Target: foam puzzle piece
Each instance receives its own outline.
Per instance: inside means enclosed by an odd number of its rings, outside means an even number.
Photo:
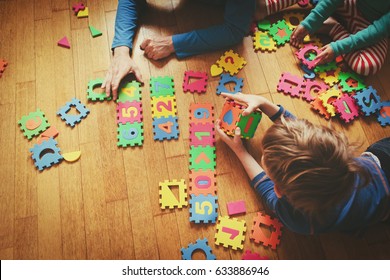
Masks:
[[[155,118],[165,117],[174,116],[176,115],[177,109],[176,100],[174,96],[158,96],[160,97],[156,97],[152,98],[151,102],[152,108],[152,117]]]
[[[253,40],[253,46],[255,51],[268,52],[272,52],[277,50],[277,46],[275,41],[273,39],[267,32],[261,31],[257,31],[254,33]]]
[[[308,58],[308,54],[310,53],[314,53],[316,58],[320,53],[321,55],[322,51],[316,46],[312,44],[307,44],[302,48],[301,48],[295,53],[297,58],[301,61],[301,63],[305,65],[309,69],[314,69],[316,65],[316,61],[317,60]]]
[[[303,8],[308,6],[309,4],[309,0],[299,0],[297,4],[301,7]]]
[[[100,88],[104,81],[102,78],[98,78],[96,79],[91,80],[88,82],[87,93],[87,99],[91,101],[96,101],[111,100],[111,96],[107,97],[105,92],[102,89],[102,92],[96,92],[95,90],[96,88]]]
[[[382,106],[380,97],[378,95],[376,90],[371,86],[367,88],[357,92],[353,97],[357,102],[362,111],[365,115],[365,116],[369,116],[377,112],[381,109]]]
[[[102,32],[97,29],[94,27],[90,25],[89,24],[90,33],[91,31],[91,36],[94,38],[102,35]]]
[[[191,103],[190,106],[190,115],[189,120],[190,118],[190,123],[197,124],[213,123],[214,121],[214,109],[213,104],[209,103]]]
[[[178,180],[175,179],[171,181],[167,180],[163,181],[165,182],[160,182],[159,185],[159,192],[160,198],[159,200],[161,209],[170,208],[170,209],[177,208],[181,208],[188,205],[187,196],[187,186],[184,179]],[[178,187],[178,193],[179,191],[178,198],[177,199],[171,189],[173,187]]]
[[[330,88],[326,84],[320,81],[312,80],[314,81],[307,80],[306,82],[305,80],[305,85],[304,87],[303,94],[302,98],[307,101],[310,102],[314,100],[316,98],[312,95],[315,94],[316,94],[316,96],[321,93],[328,90]]]
[[[218,215],[218,206],[217,201],[218,197],[210,194],[206,195],[201,194],[197,195],[191,194],[190,203],[190,210],[189,208],[190,215],[190,219],[189,217],[190,222],[199,223],[215,223],[217,219]]]
[[[243,254],[241,259],[244,260],[268,260],[269,258],[265,256],[263,257],[261,256],[257,253],[253,253],[249,250],[246,250],[244,254]]]
[[[343,92],[348,92],[359,91],[365,88],[366,88],[366,86],[363,81],[362,77],[361,77],[355,73],[341,72],[339,74],[339,78],[340,82],[339,84]]]
[[[5,70],[8,65],[8,62],[6,60],[2,59],[0,59],[0,76],[1,78],[2,74]]]
[[[227,74],[222,74],[220,79],[219,84],[216,91],[217,95],[219,95],[223,92],[234,94],[241,91],[241,90],[243,86],[243,79],[238,77]],[[233,90],[230,90],[225,87],[227,86],[225,85],[233,83],[234,83],[234,87]]]
[[[74,162],[78,160],[81,156],[81,151],[73,151],[75,152],[70,152],[62,154],[63,157],[65,161],[70,162]]]
[[[184,74],[183,90],[184,92],[188,92],[188,91],[192,93],[196,92],[199,93],[205,93],[207,89],[207,83],[208,79],[207,74],[208,73],[204,72],[186,71]],[[191,80],[196,80],[192,82],[191,81]]]
[[[141,85],[139,82],[135,81],[125,83],[121,84],[119,88],[117,102],[135,101],[139,101],[142,99],[141,92]]]
[[[223,247],[228,248],[230,245],[234,251],[238,249],[243,250],[243,243],[245,239],[245,235],[246,229],[245,220],[239,220],[235,218],[230,218],[227,216],[222,216],[224,217],[219,217],[218,222],[216,227],[215,240],[215,245],[223,245]]]
[[[354,98],[351,96],[347,94],[343,94],[342,96],[333,102],[333,107],[334,105],[336,112],[340,113],[340,118],[347,123],[348,123],[353,120],[359,116],[359,108]]]
[[[260,21],[259,21],[257,25],[257,26],[259,30],[268,31],[271,27],[271,22],[269,20],[265,19]]]
[[[117,105],[117,123],[121,123],[124,124],[128,122],[131,123],[138,122],[142,122],[142,103],[139,101],[128,101],[124,102],[118,102]]]
[[[286,23],[291,30],[293,30],[298,26],[300,22],[304,20],[305,15],[303,13],[295,12],[287,12],[283,14],[283,17]]]
[[[272,218],[268,215],[258,212],[253,221],[253,226],[251,231],[250,238],[252,240],[256,243],[261,244],[266,247],[268,246],[272,248],[272,249],[276,249],[277,245],[279,245],[282,232],[281,230],[283,226],[277,218]],[[265,234],[262,229],[261,225],[272,228],[270,235]]]
[[[228,214],[229,216],[237,214],[241,214],[246,213],[246,207],[244,199],[239,201],[229,202],[227,204],[227,208]]]
[[[227,101],[225,102],[220,115],[219,119],[221,120],[220,124],[220,128],[227,134],[233,136],[235,132],[235,129],[240,118],[240,116],[242,112],[242,106],[232,101]]]
[[[193,170],[215,170],[216,164],[216,160],[215,147],[207,146],[200,146],[196,147],[194,146],[190,146],[190,160],[189,158],[190,164],[190,169]]]
[[[161,141],[165,140],[178,139],[179,135],[178,120],[176,116],[171,116],[167,117],[155,118],[153,120],[153,126],[154,140],[158,140]]]
[[[143,124],[141,123],[127,123],[125,124],[118,124],[117,133],[118,131],[117,140],[117,146],[119,147],[136,146],[142,146],[144,138],[143,133]]]
[[[381,126],[385,126],[390,125],[390,101],[385,101],[387,102],[382,102],[382,108],[376,113],[377,115],[377,119]]]
[[[216,63],[221,67],[227,72],[231,75],[236,75],[246,64],[247,63],[243,57],[236,53],[232,50],[228,50],[230,51],[226,51]]]
[[[37,144],[41,144],[44,140],[48,140],[50,138],[54,138],[58,136],[59,132],[54,126],[51,126],[39,135],[37,140]]]
[[[49,140],[44,141],[40,144],[35,144],[33,148],[29,149],[32,154],[32,158],[34,161],[35,166],[41,171],[54,165],[60,163],[63,158],[60,153],[60,149],[57,146],[57,142],[52,138],[47,139]]]
[[[301,69],[306,73],[302,76],[307,80],[313,80],[316,76],[315,72],[311,69],[310,69],[305,65],[301,63],[300,65]]]
[[[81,2],[77,2],[79,3],[76,3],[72,5],[72,10],[75,12],[76,16],[78,12],[85,9],[85,5]]]
[[[192,260],[192,255],[196,250],[200,250],[205,254],[206,258],[206,260],[216,260],[216,256],[212,253],[212,249],[211,248],[208,244],[208,242],[207,238],[203,238],[205,239],[197,239],[195,243],[194,244],[190,243],[187,247],[188,248],[181,248],[182,260]]]
[[[318,74],[319,78],[323,80],[324,82],[330,86],[332,86],[336,85],[339,81],[339,75],[341,71],[341,69],[337,67],[336,69],[332,69],[322,72],[321,72]]]
[[[322,104],[331,117],[334,117],[336,112],[335,109],[335,108],[332,103],[338,98],[341,97],[341,91],[337,88],[334,87],[318,95],[318,97],[322,102]]]
[[[241,131],[241,138],[249,139],[254,137],[255,132],[262,118],[262,113],[259,111],[255,111],[250,114],[246,116],[241,115],[240,113],[239,120],[235,126],[240,127]]]
[[[279,80],[279,82],[277,86],[277,91],[280,92],[291,95],[293,97],[299,97],[302,91],[303,87],[305,83],[305,80],[300,77],[295,76],[287,72],[283,72]]]
[[[325,107],[323,106],[322,102],[323,101],[318,98],[318,95],[314,100],[310,102],[310,103],[312,107],[311,108],[316,111],[326,119],[329,120],[331,116],[330,115],[327,111]]]
[[[74,127],[76,123],[80,123],[82,119],[86,118],[90,111],[86,108],[84,104],[82,104],[80,100],[74,97],[71,101],[66,103],[57,113],[66,124],[72,127]],[[79,114],[77,115],[69,114],[69,112],[73,106],[75,108]]]
[[[217,190],[216,185],[216,173],[215,171],[207,170],[205,171],[201,170],[195,171],[197,170],[190,170],[190,181],[189,186],[190,188],[189,193],[192,194],[197,195],[197,196],[201,194],[206,195],[210,194],[212,195],[216,195]]]
[[[222,71],[224,71],[222,67],[220,67],[216,64],[213,64],[210,69],[210,72],[211,76],[215,77],[218,76],[224,72]]]
[[[163,76],[165,77],[152,77],[150,80],[150,87],[151,97],[170,96],[174,96],[175,91],[173,77],[167,76]]]
[[[215,134],[214,127],[213,123],[202,124],[198,124],[190,123],[190,145],[193,146],[213,146],[215,142]]]
[[[18,122],[23,133],[25,137],[29,140],[33,138],[34,136],[38,136],[41,132],[45,131],[50,125],[45,117],[45,116],[44,112],[39,109],[38,108],[35,112],[31,112],[26,116],[22,116],[22,117]]]
[[[277,23],[272,24],[270,29],[269,30],[269,35],[271,36],[278,46],[284,45],[285,43],[289,42],[292,31],[289,27],[284,19],[276,22]]]
[[[57,45],[62,47],[70,49],[70,44],[67,37],[65,36],[57,42]]]
[[[84,7],[86,8],[84,10],[80,10],[77,14],[77,17],[80,18],[84,18],[89,16],[89,11],[88,7]]]

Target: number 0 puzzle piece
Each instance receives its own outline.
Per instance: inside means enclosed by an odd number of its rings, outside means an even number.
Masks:
[[[247,138],[245,139],[253,138],[256,130],[260,122],[262,117],[262,113],[258,111],[255,111],[250,114],[246,116],[241,115],[240,113],[239,120],[237,123],[237,127],[240,127],[241,131],[241,138]]]
[[[191,194],[190,203],[190,222],[199,223],[215,223],[217,219],[218,215],[218,211],[217,196],[211,195],[201,195],[203,194],[197,195]]]
[[[33,138],[34,136],[38,136],[41,132],[45,131],[50,125],[45,117],[44,113],[39,109],[37,109],[37,111],[29,113],[27,116],[23,116],[18,122],[23,133],[27,138],[29,140]]]
[[[229,72],[231,76],[235,75],[245,66],[247,62],[245,61],[243,57],[236,53],[232,50],[228,50],[230,51],[226,51],[216,63],[221,67],[227,72]]]
[[[160,197],[159,201],[160,203],[161,209],[169,208],[172,209],[176,207],[177,208],[181,208],[188,205],[187,198],[187,186],[184,179],[180,179],[182,180],[171,180],[173,181],[165,180],[164,182],[160,182],[159,185],[160,190],[159,193]],[[174,187],[178,187],[178,190],[179,194],[177,199],[171,189]]]
[[[217,230],[215,234],[215,245],[222,245],[227,248],[231,246],[233,250],[243,249],[243,243],[245,239],[246,226],[244,220],[238,220],[235,218],[230,218],[227,216],[222,216],[224,217],[219,217],[217,226],[216,227]]]
[[[205,237],[204,239],[197,239],[196,243],[194,244],[189,244],[187,248],[181,248],[182,258],[184,260],[192,260],[192,255],[196,250],[200,250],[205,254],[206,258],[206,260],[216,260],[216,255],[212,254],[212,250],[210,246],[208,245],[208,241]]]
[[[205,93],[207,89],[207,79],[208,81],[207,73],[204,72],[186,71],[184,76],[183,89],[184,92],[188,92],[188,91],[192,93],[196,92],[199,93]]]
[[[380,110],[382,106],[380,98],[378,95],[376,90],[371,86],[367,88],[357,92],[355,96],[353,96],[357,102],[363,112],[364,112],[365,116],[368,116]]]
[[[256,217],[254,218],[253,223],[254,223],[251,231],[250,238],[256,243],[262,244],[264,246],[269,246],[273,249],[276,249],[277,245],[279,245],[282,232],[281,229],[283,226],[279,221],[279,220],[275,218],[271,218],[271,217],[265,214],[258,212]],[[261,226],[262,225],[270,228],[271,235],[265,234]]]
[[[41,171],[46,168],[50,168],[52,165],[60,163],[63,158],[60,154],[60,150],[57,146],[57,142],[52,138],[47,139],[49,140],[44,141],[40,144],[35,144],[33,148],[29,149],[32,154],[32,158],[34,161],[35,166]]]
[[[215,195],[217,190],[216,187],[216,173],[215,171],[207,170],[206,171],[200,170],[191,170],[190,173],[190,184],[189,182],[190,189],[189,193],[191,194],[198,195],[202,194],[205,195],[212,194],[210,195]]]

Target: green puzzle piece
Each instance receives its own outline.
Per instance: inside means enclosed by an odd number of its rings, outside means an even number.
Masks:
[[[88,84],[87,95],[88,100],[93,101],[97,101],[97,100],[101,101],[106,100],[111,100],[111,96],[107,97],[105,92],[103,92],[99,93],[94,91],[94,90],[102,85],[104,80],[100,78],[98,78],[94,80],[90,80]]]
[[[347,92],[358,91],[363,89],[367,87],[366,86],[364,83],[362,78],[355,73],[341,72],[340,72],[339,76],[340,84],[341,88],[342,86],[342,91]],[[355,84],[353,85],[349,85],[348,82],[350,80]]]
[[[276,23],[272,24],[271,28],[269,29],[269,33],[277,44],[279,47],[279,45],[283,45],[290,40],[290,37],[292,33],[292,31],[287,24],[285,20],[280,20]]]
[[[141,146],[143,145],[144,136],[143,135],[143,124],[141,123],[129,123],[123,124],[119,123],[117,129],[118,133],[117,140],[118,138],[117,146],[119,147],[136,146],[136,145]]]
[[[151,97],[168,96],[174,96],[174,91],[175,93],[173,78],[168,76],[164,76],[166,77],[152,77],[150,80],[150,87]]]
[[[191,146],[190,149],[190,170],[215,170],[216,164],[216,162],[215,147],[207,146]]]
[[[244,138],[248,139],[253,137],[260,121],[261,121],[262,115],[260,112],[252,112],[252,113],[246,116],[244,116],[240,115],[239,121],[236,125],[241,128],[241,137]]]
[[[117,102],[123,102],[123,103],[127,101],[141,101],[141,90],[140,83],[136,81],[132,81],[120,86],[118,96]]]
[[[27,116],[23,116],[19,121],[18,123],[23,133],[29,140],[33,138],[31,137],[37,136],[42,132],[46,130],[50,125],[45,117],[44,113],[39,109],[37,109],[37,111],[29,113]]]

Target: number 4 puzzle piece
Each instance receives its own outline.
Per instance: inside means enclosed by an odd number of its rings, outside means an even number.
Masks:
[[[182,180],[171,180],[173,181],[165,180],[164,182],[160,182],[159,185],[160,190],[159,191],[160,198],[159,200],[161,208],[162,209],[164,209],[168,207],[172,209],[176,207],[181,208],[188,205],[187,198],[187,186],[184,179],[180,179]],[[174,187],[178,187],[179,195],[178,200],[175,196],[171,189]]]
[[[238,220],[235,218],[230,218],[227,216],[223,216],[218,219],[218,223],[216,227],[217,230],[215,234],[215,245],[222,245],[227,248],[231,246],[233,250],[243,249],[243,243],[245,239],[245,235],[246,229],[245,220]]]
[[[254,223],[251,232],[250,239],[254,240],[255,243],[259,243],[265,246],[270,246],[274,250],[280,242],[280,238],[282,233],[281,229],[283,226],[279,221],[279,220],[275,218],[271,218],[271,217],[265,214],[258,212],[256,217],[254,218],[253,223]],[[266,226],[272,228],[271,233],[269,236],[264,233],[262,229],[261,225]]]

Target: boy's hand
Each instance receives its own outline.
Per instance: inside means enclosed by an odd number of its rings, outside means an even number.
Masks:
[[[335,58],[334,52],[330,44],[327,44],[320,49],[322,52],[315,58],[316,62],[316,65],[325,64],[330,62],[334,60]]]
[[[243,110],[242,115],[246,116],[253,112],[263,104],[265,98],[259,95],[245,94],[240,93],[232,94],[222,92],[221,95],[224,97],[245,105],[247,106],[247,108]]]
[[[220,137],[233,151],[236,155],[240,154],[241,152],[245,152],[246,150],[245,146],[243,144],[241,137],[241,131],[239,127],[236,127],[234,137],[230,137],[220,128],[221,120],[217,119],[215,125],[216,130]]]
[[[290,40],[290,44],[295,47],[299,49],[299,45],[303,42],[304,37],[309,34],[305,27],[300,24],[296,27],[296,28],[291,35]]]

